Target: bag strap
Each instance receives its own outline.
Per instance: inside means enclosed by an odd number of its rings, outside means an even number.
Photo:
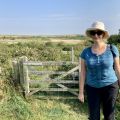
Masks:
[[[114,59],[115,55],[116,56],[113,50],[113,46],[114,45],[110,44],[110,49],[112,53]]]
[[[115,53],[114,53],[113,49],[113,45],[111,43],[110,45],[110,49],[112,53],[113,57],[113,61],[114,61]],[[114,62],[113,63],[113,70],[115,68],[114,63]]]

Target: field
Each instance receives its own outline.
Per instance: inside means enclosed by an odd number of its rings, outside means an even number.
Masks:
[[[47,42],[58,43],[73,44],[78,44],[85,41],[85,40],[89,38],[74,36],[47,36],[49,37],[43,36],[44,37],[40,36],[36,37],[26,36],[8,36],[4,37],[6,36],[1,36],[0,38],[0,42],[4,43],[5,42],[9,43],[9,44],[21,42],[26,42],[30,41],[28,42],[33,41],[38,41],[42,43],[42,44]]]
[[[75,48],[74,49],[74,59],[77,63],[78,62],[80,53],[85,47],[90,45],[91,44],[86,37],[77,35],[76,36],[72,35],[73,36],[1,36],[0,39],[0,64],[1,68],[0,79],[1,79],[0,84],[0,119],[3,120],[87,120],[88,116],[87,106],[87,102],[85,98],[85,104],[81,104],[77,98],[75,99],[60,99],[60,97],[62,93],[59,93],[59,92],[55,94],[57,98],[58,99],[51,99],[47,94],[51,95],[51,93],[45,94],[45,99],[41,99],[39,95],[40,94],[39,92],[36,94],[26,99],[24,97],[20,91],[21,91],[20,86],[15,84],[14,84],[12,68],[12,62],[13,60],[17,60],[22,56],[27,56],[29,60],[38,61],[58,61],[63,60],[67,61],[71,60],[69,54],[64,54],[60,51],[63,50],[71,50],[71,47]],[[117,110],[116,119],[119,120],[120,116],[120,102],[118,97],[117,104]],[[68,95],[68,93],[64,93],[64,95]]]

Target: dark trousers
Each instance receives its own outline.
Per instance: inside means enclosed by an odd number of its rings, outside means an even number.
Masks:
[[[89,112],[89,120],[100,120],[100,107],[102,104],[103,114],[104,116],[104,120],[115,120],[114,116],[115,118],[114,112],[115,114],[115,104],[118,92],[119,86],[118,87],[118,82],[116,82],[112,84],[111,85],[100,88],[95,88],[88,85],[86,85],[86,89],[88,102]]]

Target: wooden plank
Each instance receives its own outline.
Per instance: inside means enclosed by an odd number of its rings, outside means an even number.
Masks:
[[[33,90],[33,91],[28,93],[27,96],[29,96],[39,91],[39,89],[35,90]]]
[[[72,46],[71,51],[71,60],[73,64],[74,62],[74,50]]]
[[[66,71],[39,71],[33,70],[29,70],[29,73],[40,75],[47,74],[63,74],[68,72]],[[77,76],[79,75],[79,72],[75,71],[75,72],[71,74]]]
[[[75,81],[71,80],[57,80],[51,79],[53,80],[29,80],[29,83],[32,84],[34,83],[39,84],[44,82],[51,83],[65,83],[74,84],[72,83],[77,84],[80,82],[78,81],[77,81],[73,80]]]
[[[26,79],[28,76],[27,72],[29,72],[24,69],[25,66],[23,64],[24,61],[27,61],[27,57],[26,56],[22,56],[22,58],[21,56],[18,62],[18,66],[20,67],[18,67],[20,78],[20,84],[22,89],[25,94],[25,97],[28,92],[29,94],[29,83],[27,79]],[[27,67],[27,66],[26,65],[26,67]],[[24,70],[25,70],[25,71],[24,72]]]
[[[25,83],[25,91],[26,95],[30,92],[29,87],[29,80],[28,67],[27,66],[23,66],[23,72]],[[28,60],[26,56],[25,62],[26,61]]]
[[[27,61],[29,62],[25,62],[22,64],[26,65],[30,66],[28,65],[32,66],[30,65],[35,66],[56,66],[59,65],[57,66],[62,65],[67,65],[65,64],[69,65],[67,64],[73,64],[78,65],[78,62],[64,61],[57,62],[55,61]]]
[[[40,75],[49,74],[63,74],[67,72],[63,71],[29,71],[29,73],[34,74]]]
[[[18,67],[20,78],[20,83],[23,88],[24,89],[25,89],[24,85],[25,81],[24,81],[23,68],[23,60],[24,62],[23,57],[20,57],[19,61],[18,62]]]
[[[23,90],[24,88],[25,94],[25,96],[28,92],[29,94],[29,82],[28,71],[27,66],[25,66],[24,67],[23,62],[27,61],[27,57],[26,56],[22,56],[19,60],[19,68],[20,76],[20,80]]]
[[[60,84],[55,84],[64,89],[68,89],[66,90],[68,91],[74,95],[78,96],[78,93],[77,93],[70,88],[69,88],[64,85]],[[78,89],[77,90],[78,92]]]
[[[75,67],[67,72],[67,73],[61,75],[55,78],[55,80],[57,80],[61,79],[66,76],[70,74],[79,69],[79,66],[77,66]]]
[[[68,91],[68,88],[64,88],[66,87],[62,88],[30,88],[30,91],[38,90],[39,91]],[[72,91],[78,91],[78,89],[69,89]]]
[[[40,96],[35,98],[42,99],[52,99],[50,100],[55,99],[78,99],[78,97],[76,96],[71,97],[69,96]]]
[[[14,72],[13,76],[15,85],[21,84],[20,83],[19,70],[18,62],[14,60],[12,63],[13,65],[13,72]]]

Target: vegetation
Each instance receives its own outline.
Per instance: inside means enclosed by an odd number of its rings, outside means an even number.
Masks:
[[[109,39],[108,38],[108,43],[111,44],[116,44],[116,45],[120,43],[120,34],[118,35],[111,35]]]
[[[91,42],[87,41],[74,45],[59,43],[52,43],[48,41],[47,43],[42,42],[43,38],[34,37],[34,39],[30,40],[30,41],[26,39],[26,42],[20,41],[16,43],[12,42],[15,44],[10,44],[6,42],[1,42],[0,45],[0,67],[2,68],[2,72],[0,74],[0,118],[3,120],[74,120],[72,119],[79,120],[86,120],[88,116],[87,115],[87,104],[82,104],[77,100],[79,99],[59,99],[59,96],[63,94],[57,93],[54,95],[58,97],[58,99],[51,99],[48,95],[51,93],[47,94],[43,93],[46,99],[41,99],[39,95],[39,93],[26,99],[24,97],[21,92],[20,86],[15,86],[13,79],[12,66],[12,62],[15,58],[17,60],[22,56],[27,56],[29,60],[40,61],[48,61],[46,60],[53,61],[58,61],[63,60],[67,61],[71,60],[69,52],[65,53],[61,51],[71,50],[71,47],[74,47],[75,61],[78,61],[78,57],[81,51],[87,46],[91,44]],[[117,103],[117,112],[116,116],[117,120],[119,120],[120,116],[120,98],[118,98]],[[74,36],[70,38],[74,39],[76,37]],[[18,38],[14,38],[14,40],[18,40]],[[65,96],[69,93],[64,93]],[[47,38],[46,36],[46,40],[50,40]],[[120,46],[119,44],[118,42],[118,46]],[[20,40],[22,39],[21,37]],[[66,69],[68,68],[63,68]]]
[[[23,39],[21,40],[28,39],[26,40],[31,39],[39,39],[43,40],[47,39],[48,41],[49,38],[53,38],[60,39],[58,38],[63,39],[68,39],[69,40],[74,39],[83,40],[88,39],[88,38],[82,35],[77,34],[73,35],[75,34],[71,35],[61,35],[63,36],[59,35],[55,35],[45,36],[32,36],[28,35],[30,36],[26,35],[22,36],[11,35],[7,35],[3,36],[5,35],[0,35],[0,39],[5,39],[3,40],[10,39],[10,40]]]

